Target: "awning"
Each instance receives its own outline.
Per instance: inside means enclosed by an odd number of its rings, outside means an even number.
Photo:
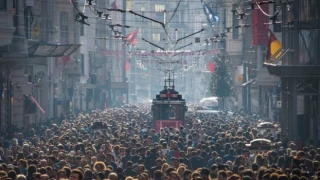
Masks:
[[[33,102],[34,102],[39,109],[44,115],[45,113],[45,111],[44,110],[32,95],[30,98],[32,101]]]
[[[301,77],[299,78],[308,77],[319,77],[320,75],[320,66],[318,65],[280,65],[267,63],[263,63],[266,65],[267,69],[270,74],[282,77]]]
[[[256,79],[252,79],[248,81],[247,82],[242,84],[242,87],[245,87],[252,84],[254,82],[255,82]]]
[[[81,45],[81,44],[41,44],[38,44],[34,45],[29,48],[28,49],[28,53],[29,57],[57,57],[68,56],[78,49]]]

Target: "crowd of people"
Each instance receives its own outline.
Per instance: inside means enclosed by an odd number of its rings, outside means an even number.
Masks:
[[[113,108],[102,111],[94,111],[90,113],[81,113],[74,119],[66,119],[61,122],[51,124],[34,129],[32,128],[25,132],[16,132],[8,143],[3,137],[0,143],[0,180],[84,180],[100,180],[104,179],[117,180],[151,180],[228,180],[257,180],[318,179],[320,175],[320,149],[309,145],[300,146],[295,142],[283,137],[259,132],[256,127],[261,117],[235,112],[223,112],[216,114],[199,114],[193,111],[188,112],[184,125],[178,128],[170,127],[164,127],[158,132],[152,128],[150,106],[129,106],[121,108]],[[258,138],[266,138],[276,145],[269,151],[252,151],[245,145]]]

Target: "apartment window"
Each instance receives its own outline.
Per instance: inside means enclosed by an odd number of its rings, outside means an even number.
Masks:
[[[195,18],[194,29],[196,30],[200,30],[201,28],[201,19],[200,18],[196,16]]]
[[[85,67],[84,62],[85,64],[84,59],[84,54],[81,54],[80,57],[80,61],[81,65],[80,63],[81,67],[81,75],[84,75],[84,65]]]
[[[155,27],[160,27],[160,24],[152,21],[152,26]]]
[[[153,41],[160,41],[160,33],[153,33],[152,36]]]
[[[83,36],[84,36],[84,24],[81,23],[80,26],[80,35]]]
[[[135,16],[135,21],[140,22],[145,22],[146,20],[147,19],[137,16]],[[145,16],[145,14],[144,10],[141,10],[140,15]]]
[[[34,19],[32,17],[31,9],[32,8],[28,7],[26,8],[25,9],[24,15],[25,25],[25,35],[27,39],[30,39],[31,37],[31,31],[32,21],[34,21]]]
[[[7,10],[7,0],[0,0],[0,11],[3,11]]]
[[[63,44],[68,44],[69,42],[69,28],[68,17],[68,13],[66,12],[61,12],[60,15],[60,42]]]
[[[155,7],[155,11],[158,12],[163,12],[165,10],[165,6],[164,5],[160,5],[156,4]]]
[[[239,37],[239,29],[237,28],[232,28],[232,35],[233,39],[238,39]],[[237,15],[233,15],[233,27],[238,26],[239,24],[239,20],[237,19]],[[232,9],[236,9],[238,8],[238,4],[232,4]]]
[[[281,23],[278,23],[273,25],[273,29],[274,31],[272,32],[281,32]],[[275,3],[273,7],[274,12],[276,12],[278,10],[279,6],[280,5]],[[281,20],[282,16],[281,18],[282,14],[282,13],[280,10],[280,15],[278,15],[278,19]]]

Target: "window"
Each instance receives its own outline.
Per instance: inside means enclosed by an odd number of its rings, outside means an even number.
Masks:
[[[0,11],[7,10],[7,0],[0,0]]]
[[[152,26],[155,27],[160,27],[160,24],[152,21]]]
[[[165,10],[165,6],[164,5],[160,5],[156,4],[155,7],[155,11],[158,12],[163,12]]]
[[[81,67],[81,75],[84,75],[84,54],[81,54],[80,57],[81,58],[80,61],[81,65],[80,63]]]
[[[237,28],[233,28],[232,31],[232,35],[233,39],[238,39],[239,37],[239,29]],[[239,22],[236,15],[233,15],[233,27],[238,26],[239,24]],[[232,4],[232,9],[237,9],[238,7],[238,5],[236,4]]]
[[[196,15],[195,20],[194,27],[196,31],[201,29],[201,19],[197,16]]]
[[[272,32],[281,32],[281,23],[278,23],[273,25],[273,29],[274,31]],[[273,7],[275,13],[278,9],[279,7],[279,5],[275,3]],[[280,10],[279,14],[280,13],[278,16],[278,20],[281,20],[282,18],[282,13]]]
[[[80,26],[80,35],[83,36],[84,36],[84,24],[81,23]]]
[[[61,12],[60,15],[60,40],[61,44],[68,44],[69,42],[69,28],[68,17],[68,13],[66,12]]]
[[[32,16],[31,9],[30,7],[26,7],[25,10],[24,14],[25,26],[25,35],[27,39],[33,38],[31,36],[31,35],[32,27],[31,29],[32,25],[32,21],[36,21],[35,20]]]
[[[160,33],[153,33],[152,36],[153,41],[160,41]]]

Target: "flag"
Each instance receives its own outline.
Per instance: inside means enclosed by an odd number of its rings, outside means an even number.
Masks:
[[[36,100],[33,95],[32,97],[31,95],[30,100],[31,98],[32,102],[34,102],[39,109],[44,115],[45,113],[45,111],[41,106]]]
[[[130,67],[130,63],[129,60],[126,60],[125,63],[125,70],[128,71],[129,71]]]
[[[67,64],[70,59],[70,56],[63,56],[62,59],[63,65]]]
[[[116,0],[111,4],[112,9],[113,8],[114,9],[118,9],[116,4]]]
[[[268,44],[268,48],[266,54],[265,60],[268,61],[272,56],[276,54],[277,51],[281,49],[282,46],[280,42],[276,37],[273,32],[269,29],[270,34]],[[274,58],[276,59],[280,57],[282,53],[283,52],[279,52]]]
[[[136,38],[138,30],[136,30],[132,32],[126,36],[126,40],[127,44],[132,45],[134,46],[136,43]]]
[[[215,70],[215,66],[214,62],[210,61],[207,65],[207,68],[213,75]]]
[[[201,2],[203,6],[204,14],[205,12],[208,21],[211,25],[213,27],[215,22],[219,22],[219,16],[217,16],[217,14],[213,12],[213,10],[207,5],[209,4],[204,3],[203,0],[201,0]]]

